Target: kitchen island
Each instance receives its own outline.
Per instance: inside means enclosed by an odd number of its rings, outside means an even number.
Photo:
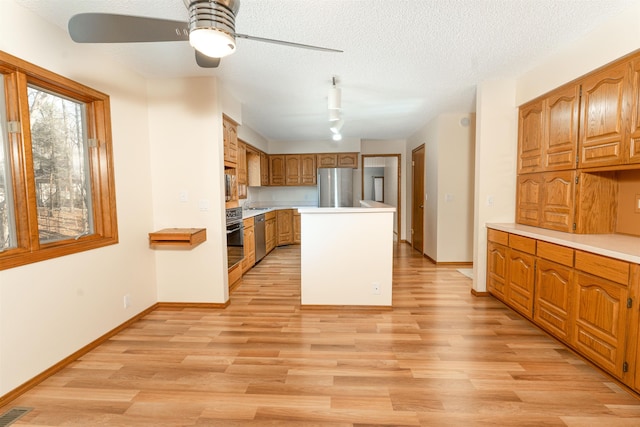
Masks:
[[[372,201],[361,201],[359,207],[319,208],[300,208],[302,237],[301,250],[301,305],[306,306],[392,306],[393,226],[395,207]]]

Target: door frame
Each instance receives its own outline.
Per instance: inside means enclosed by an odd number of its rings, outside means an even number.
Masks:
[[[425,202],[424,198],[425,182],[424,184],[425,174],[425,165],[426,149],[425,144],[422,144],[412,150],[411,162],[412,168],[411,175],[412,183],[411,206],[411,247],[420,252],[424,255],[424,206]],[[421,177],[419,177],[421,183],[422,191],[419,197],[422,202],[422,217],[419,219],[422,225],[421,248],[415,248],[415,233],[414,233],[416,221],[416,215],[414,215],[416,206],[415,207],[416,193],[416,188],[415,163],[416,153],[422,150],[422,163],[423,173]]]
[[[401,206],[402,201],[401,184],[401,179],[402,175],[401,170],[401,154],[362,154],[361,157],[361,198],[364,198],[364,167],[365,158],[386,157],[393,157],[397,158],[397,195],[396,218],[397,218],[398,242],[402,241],[401,236],[402,232],[401,225],[401,215],[402,211]]]

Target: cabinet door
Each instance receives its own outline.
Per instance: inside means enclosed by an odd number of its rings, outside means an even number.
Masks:
[[[251,223],[252,225],[248,227],[245,225],[243,238],[244,236],[244,258],[242,264],[242,270],[243,274],[245,273],[253,267],[255,263],[255,238],[253,222],[253,218],[251,218]],[[245,219],[245,224],[247,224],[246,221]]]
[[[545,122],[546,128],[544,140],[544,160],[543,167],[545,171],[575,169],[577,162],[578,127],[579,105],[579,96],[580,86],[572,85],[558,89],[548,96],[545,101]]]
[[[269,178],[270,180],[270,170],[269,157],[265,152],[260,152],[260,177],[261,185],[266,186],[270,185]]]
[[[522,106],[519,110],[518,135],[518,173],[523,173],[538,172],[542,170],[544,129],[544,121],[543,100],[538,100]]]
[[[487,288],[490,293],[500,300],[505,301],[505,292],[508,273],[508,264],[507,260],[508,252],[508,247],[489,241],[487,249]]]
[[[628,310],[626,306],[628,291],[628,287],[605,279],[580,272],[576,272],[576,294],[574,298],[574,311],[575,335],[572,341],[574,346],[583,354],[601,367],[615,376],[622,378],[625,348],[625,326]]]
[[[517,177],[517,190],[516,223],[534,226],[539,226],[541,221],[542,191],[542,178],[541,174],[524,174]]]
[[[627,151],[629,156],[628,163],[640,163],[640,59],[636,59],[633,63],[632,88],[632,110],[630,124],[630,133],[627,139]]]
[[[508,279],[506,287],[506,295],[505,302],[522,314],[531,319],[533,315],[534,280],[535,256],[518,251],[511,248],[508,253]]]
[[[580,168],[600,166],[618,165],[624,163],[625,153],[624,144],[625,136],[625,123],[631,113],[629,107],[631,103],[630,91],[630,62],[624,62],[607,68],[584,79],[582,83],[581,124],[579,143],[580,149]]]
[[[285,185],[285,155],[268,155],[269,163],[269,185]]]
[[[573,300],[572,291],[573,269],[544,259],[538,259],[536,267],[534,313],[534,321],[554,336],[568,343],[571,338],[571,319],[572,309],[571,304]]]
[[[241,141],[238,141],[237,162],[237,174],[238,176],[237,181],[239,185],[242,184],[246,185],[248,182],[247,176],[248,172],[247,163],[247,148],[245,143]]]
[[[301,160],[300,155],[285,155],[285,184],[288,185],[293,185],[293,186],[301,184]]]
[[[266,253],[268,253],[275,248],[276,244],[276,217],[272,218],[265,219],[265,233]]]
[[[546,172],[542,174],[542,186],[543,190],[540,227],[567,232],[571,232],[573,228],[575,200],[575,171],[568,170],[559,172]]]
[[[325,153],[321,154],[317,154],[317,163],[318,167],[337,167],[337,154],[333,153]]]
[[[358,153],[338,153],[337,160],[337,167],[345,167],[357,169],[358,165]]]
[[[286,245],[293,243],[293,209],[282,209],[277,211],[277,216],[276,214],[277,222],[277,246]]]
[[[316,154],[300,154],[301,172],[301,185],[316,185],[317,179]]]

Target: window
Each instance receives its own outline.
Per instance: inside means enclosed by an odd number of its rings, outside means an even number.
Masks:
[[[111,144],[109,96],[28,63],[0,51],[0,129],[0,270],[117,243],[117,229]]]

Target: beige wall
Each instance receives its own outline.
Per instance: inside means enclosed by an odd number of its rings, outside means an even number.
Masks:
[[[0,396],[8,392],[156,302],[155,269],[155,255],[148,247],[147,233],[153,229],[149,131],[145,85],[144,80],[102,56],[95,47],[73,44],[67,33],[30,13],[10,0],[3,0],[0,15],[0,49],[6,52],[109,94],[111,98],[111,105],[119,244],[7,270],[0,271]],[[124,295],[130,295],[132,305],[125,310],[123,302]]]
[[[411,150],[425,143],[425,167],[424,238],[424,254],[438,262],[471,262],[473,253],[473,196],[475,131],[473,114],[463,113],[449,113],[438,116],[408,139],[407,153],[409,168],[411,164]],[[408,223],[410,228],[411,203],[410,198],[411,193],[408,187]],[[462,126],[461,118],[467,118],[471,123],[467,126]],[[407,177],[411,181],[411,168]]]
[[[160,302],[202,302],[225,303],[228,298],[228,287],[226,257],[226,243],[222,173],[223,166],[222,119],[222,109],[232,102],[227,98],[223,107],[216,80],[211,78],[149,80],[148,86],[153,194],[154,229],[177,227],[203,227],[207,229],[207,241],[189,251],[170,249],[155,250],[158,296]],[[179,193],[187,193],[187,202],[180,201]]]

